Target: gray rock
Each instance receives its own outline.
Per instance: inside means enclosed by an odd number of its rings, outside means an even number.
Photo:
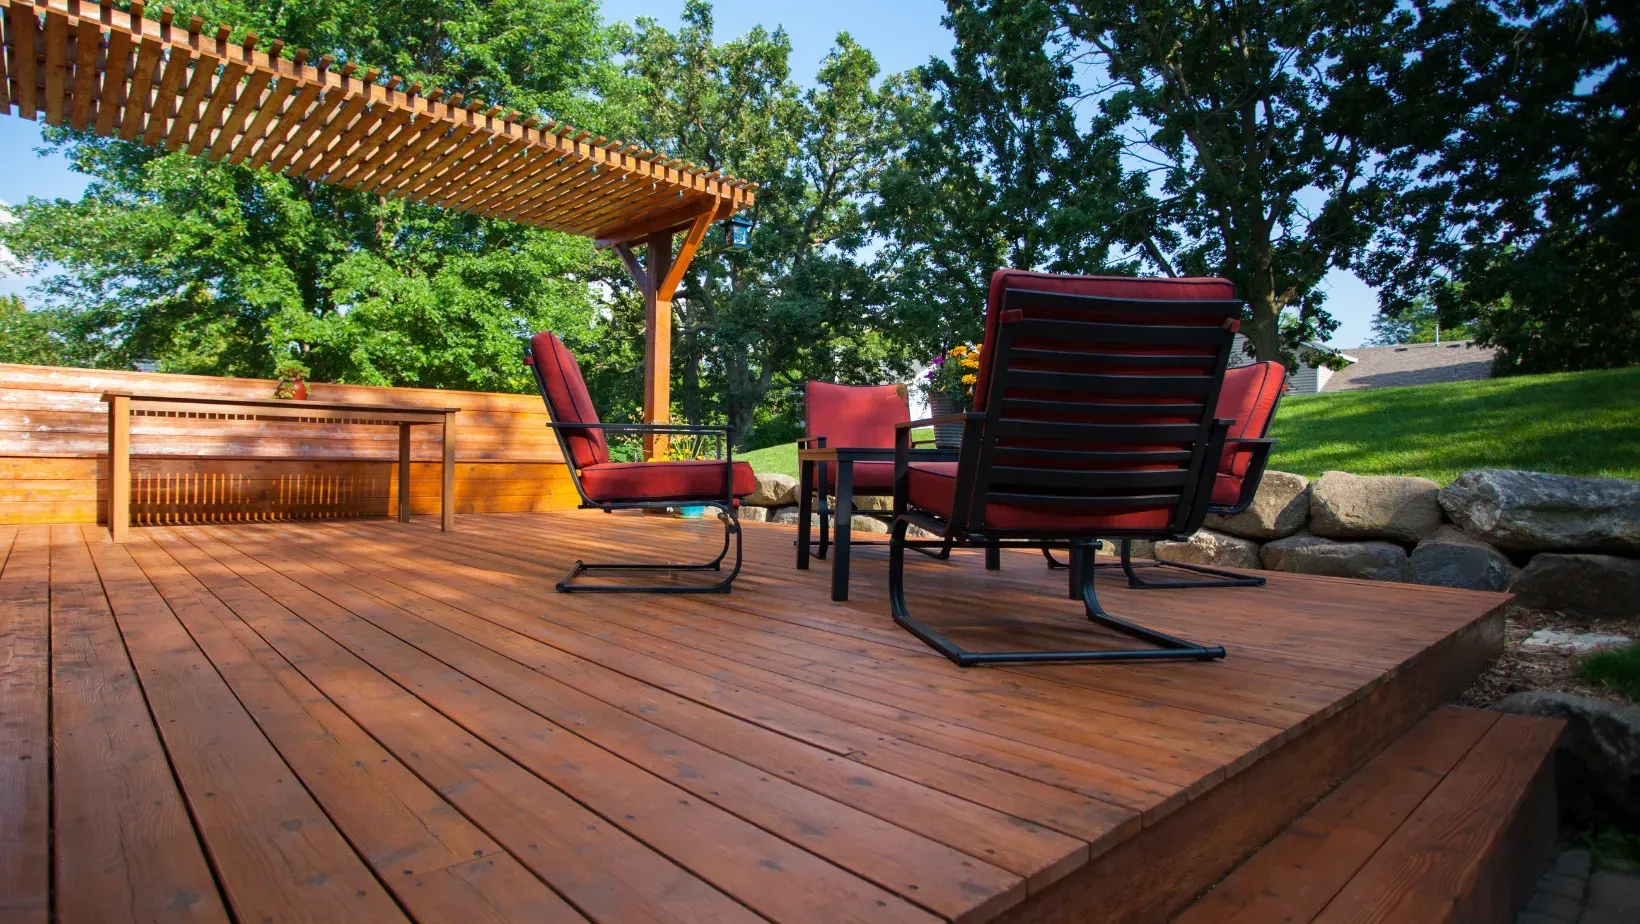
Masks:
[[[893,497],[889,495],[855,495],[854,500],[854,506],[856,510],[865,511],[893,511]]]
[[[799,507],[794,504],[769,509],[768,516],[768,522],[786,525],[796,525],[799,521]],[[819,523],[819,515],[811,513],[811,523],[817,527]]]
[[[747,506],[743,505],[739,510],[739,519],[746,522],[766,522],[768,518],[769,508],[756,506]]]
[[[1556,772],[1563,820],[1581,828],[1593,824],[1613,824],[1633,830],[1640,825],[1640,709],[1561,692],[1530,691],[1512,694],[1492,706],[1495,710],[1517,714],[1565,719],[1568,723],[1558,747]]]
[[[1434,535],[1420,541],[1410,556],[1408,582],[1419,584],[1486,591],[1502,591],[1507,589],[1518,570],[1508,558],[1491,545],[1471,537],[1455,527],[1442,525]]]
[[[937,541],[943,538],[914,525],[908,525],[907,532],[907,538],[916,540]]]
[[[1251,540],[1202,528],[1186,542],[1156,542],[1153,555],[1159,560],[1227,568],[1260,569],[1259,544]]]
[[[1131,558],[1135,560],[1142,559],[1156,559],[1155,549],[1158,543],[1150,540],[1132,540],[1131,545]],[[1120,554],[1120,540],[1103,539],[1103,546],[1098,552],[1099,557],[1103,558],[1107,557],[1112,560],[1119,560]],[[1063,561],[1066,553],[1060,551],[1055,553],[1056,557]]]
[[[1542,553],[1533,557],[1508,588],[1515,595],[1514,606],[1529,610],[1558,612],[1578,620],[1610,618],[1631,619],[1640,615],[1640,561],[1610,555]]]
[[[1214,530],[1250,539],[1267,540],[1289,537],[1305,527],[1309,514],[1309,480],[1303,476],[1284,472],[1265,471],[1253,502],[1244,512],[1227,517],[1209,516],[1205,524]]]
[[[748,506],[775,507],[795,503],[798,484],[798,480],[788,475],[777,473],[754,473],[757,489],[742,502]]]
[[[1410,544],[1434,533],[1442,521],[1442,511],[1437,498],[1441,486],[1427,478],[1396,476],[1359,476],[1344,472],[1328,471],[1310,484],[1310,532],[1318,536],[1340,539],[1382,538]]]
[[[884,534],[889,532],[888,525],[876,517],[860,515],[856,514],[850,518],[851,533],[861,533]]]
[[[1261,559],[1266,569],[1286,572],[1388,581],[1405,581],[1408,556],[1400,546],[1384,541],[1343,542],[1302,533],[1267,543],[1261,548]]]
[[[1583,551],[1640,555],[1640,482],[1615,479],[1585,478],[1505,470],[1484,470],[1465,473],[1440,492],[1440,503],[1455,522],[1469,534],[1505,549],[1519,551]]]

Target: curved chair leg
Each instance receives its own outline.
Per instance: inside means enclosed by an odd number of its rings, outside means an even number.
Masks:
[[[1071,568],[1071,564],[1067,562],[1059,562],[1053,555],[1052,551],[1048,546],[1044,545],[1041,549],[1042,555],[1046,559],[1047,565],[1050,570],[1063,570]]]
[[[1105,611],[1098,600],[1093,578],[1093,546],[1088,542],[1076,542],[1071,555],[1082,557],[1079,571],[1081,596],[1088,619],[1096,624],[1151,644],[1155,648],[1039,651],[970,652],[912,617],[907,606],[904,589],[905,536],[908,523],[902,519],[895,522],[890,540],[889,589],[892,615],[896,623],[959,666],[1014,663],[1176,660],[1211,660],[1226,657],[1224,648],[1202,646],[1121,619]]]
[[[728,593],[742,566],[742,533],[738,518],[733,510],[720,502],[706,505],[720,510],[719,519],[724,525],[724,543],[717,556],[708,562],[692,564],[630,563],[587,563],[578,560],[566,577],[554,586],[559,593],[634,593],[689,594]],[[644,571],[667,572],[722,571],[722,565],[728,554],[732,542],[734,550],[733,567],[727,575],[716,584],[695,586],[663,585],[573,584],[574,579],[583,573],[597,571]]]
[[[1129,587],[1136,589],[1177,589],[1227,587],[1261,587],[1267,583],[1264,577],[1242,575],[1227,571],[1188,563],[1156,561],[1135,564],[1131,558],[1131,541],[1123,541],[1120,552],[1120,566],[1127,579]],[[1136,568],[1172,569],[1212,576],[1212,580],[1152,580],[1143,578],[1136,572]]]

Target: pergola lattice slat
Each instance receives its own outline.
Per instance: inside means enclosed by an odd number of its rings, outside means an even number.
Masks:
[[[494,108],[377,81],[377,72],[281,56],[281,42],[264,52],[253,35],[233,43],[226,28],[205,35],[197,18],[188,23],[143,18],[141,3],[128,10],[70,0],[0,0],[5,20],[4,81],[0,83],[0,104],[22,116],[166,148],[379,194],[597,238],[603,246],[648,235],[658,214],[680,216],[671,230],[687,229],[702,214],[721,219],[754,203],[753,184],[677,166],[664,156],[640,156],[624,145],[551,123],[552,132]]]
[[[0,0],[0,110],[107,136],[376,194],[593,238],[600,247],[617,247],[645,297],[647,327],[643,393],[645,422],[665,422],[669,415],[671,301],[710,224],[755,204],[755,184],[680,164],[663,155],[552,123],[545,128],[482,104],[390,80],[350,62],[338,68],[327,55],[310,64],[305,50],[286,60],[281,41],[261,51],[254,33],[235,43],[227,26],[205,36],[200,18],[179,25],[167,9],[158,21],[144,18],[142,2],[117,11],[110,0]],[[632,244],[646,244],[646,263],[631,251]],[[673,235],[688,232],[675,257]]]

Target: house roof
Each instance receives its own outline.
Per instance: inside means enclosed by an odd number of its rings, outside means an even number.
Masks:
[[[1431,384],[1443,382],[1489,379],[1495,350],[1466,341],[1352,348],[1346,354],[1354,362],[1330,376],[1323,388],[1327,392]]]

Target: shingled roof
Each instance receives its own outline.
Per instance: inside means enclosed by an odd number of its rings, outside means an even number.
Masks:
[[[1407,344],[1392,346],[1351,348],[1343,352],[1355,361],[1331,375],[1322,391],[1329,392],[1431,384],[1443,382],[1481,380],[1490,378],[1494,352],[1493,348],[1480,346],[1471,340],[1440,343]]]

